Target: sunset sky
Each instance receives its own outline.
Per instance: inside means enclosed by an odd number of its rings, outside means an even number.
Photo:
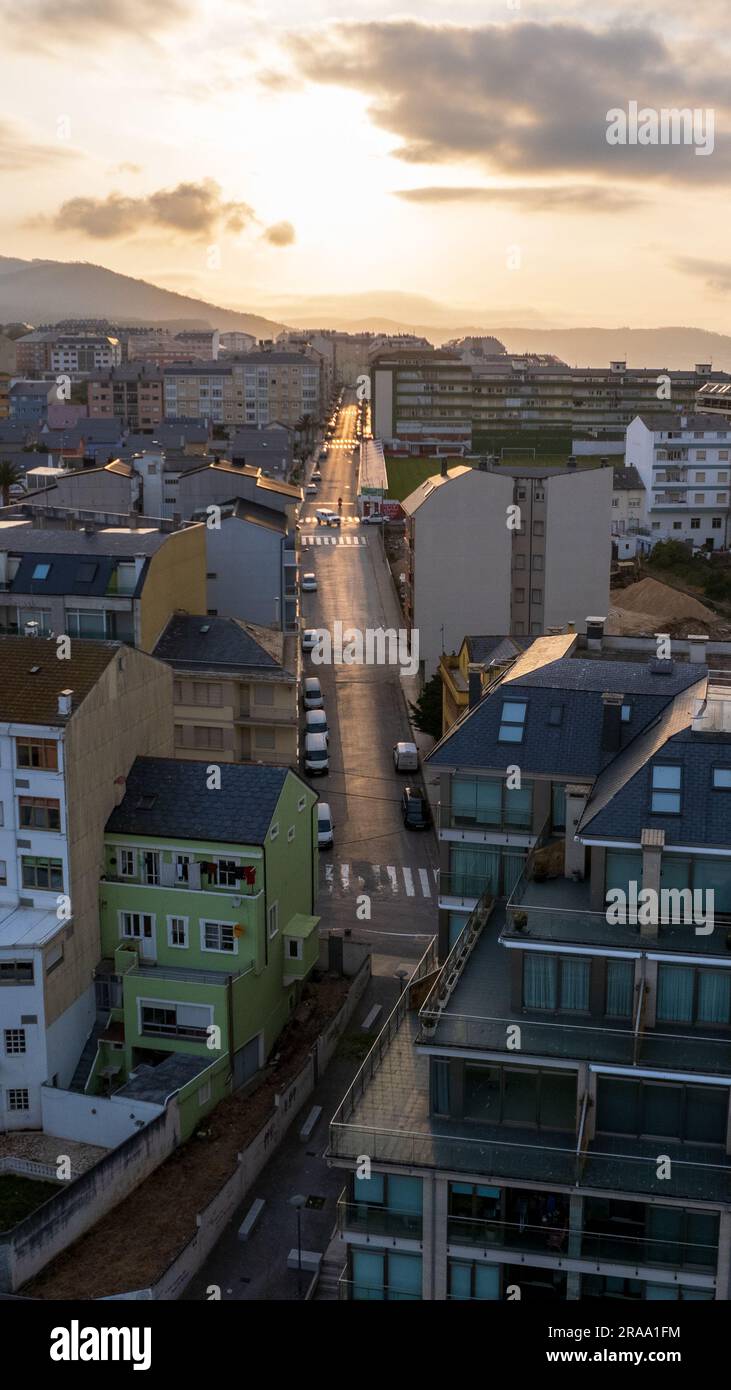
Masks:
[[[0,0],[4,55],[0,121],[2,255],[92,261],[226,306],[275,313],[307,297],[385,291],[428,295],[472,317],[489,311],[498,323],[532,314],[543,326],[687,324],[728,332],[731,261],[728,233],[728,188],[731,172],[729,38],[716,0],[668,0],[662,7],[541,0],[419,0],[399,11],[378,0],[316,0],[298,5],[277,0]],[[716,148],[705,158],[689,146],[608,146],[606,112],[632,101],[642,106],[713,109]]]

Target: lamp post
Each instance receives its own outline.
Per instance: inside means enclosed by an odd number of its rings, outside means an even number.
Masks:
[[[299,1299],[302,1295],[302,1252],[301,1229],[301,1210],[306,1204],[307,1198],[301,1194],[296,1194],[289,1198],[289,1204],[296,1209],[297,1221],[298,1281],[297,1280],[298,1294]]]

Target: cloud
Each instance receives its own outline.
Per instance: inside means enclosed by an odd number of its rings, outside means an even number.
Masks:
[[[201,239],[212,236],[221,230],[237,235],[256,219],[253,210],[247,203],[223,200],[219,184],[209,178],[199,183],[181,183],[175,188],[138,197],[126,196],[114,191],[105,198],[78,197],[65,201],[52,219],[56,230],[76,230],[96,239],[112,239],[150,228],[170,230],[192,239]]]
[[[717,117],[729,107],[728,81],[711,48],[693,50],[693,62],[679,39],[671,40],[627,20],[607,30],[594,30],[578,22],[524,22],[513,20],[474,26],[429,24],[408,20],[362,23],[337,23],[318,31],[290,35],[284,42],[297,72],[312,82],[352,88],[367,95],[371,120],[398,138],[395,156],[412,164],[443,164],[474,161],[493,172],[514,176],[588,173],[604,177],[715,182],[727,180],[731,171],[731,140],[717,130],[713,155],[703,158],[686,145],[608,145],[607,112],[636,100],[642,106],[715,108]]]
[[[292,224],[288,221],[280,221],[267,227],[263,234],[263,239],[272,245],[278,247],[288,246],[294,243],[295,239],[295,230]]]
[[[619,212],[638,205],[644,201],[632,190],[593,185],[524,185],[487,187],[479,186],[430,186],[408,189],[394,190],[394,195],[408,202],[434,204],[462,203],[513,204],[531,211]]]
[[[708,288],[713,291],[724,293],[731,291],[731,263],[684,256],[675,258],[673,263],[676,269],[683,273],[703,280]]]
[[[77,152],[60,140],[54,145],[37,143],[27,138],[19,127],[8,121],[0,120],[0,172],[21,172],[76,156]]]
[[[64,45],[111,39],[123,35],[144,38],[176,25],[190,17],[193,8],[190,0],[157,0],[151,5],[148,0],[60,0],[25,0],[22,5],[15,0],[0,0],[0,17],[6,38],[10,34],[25,45],[54,48]]]
[[[128,161],[124,161],[113,167],[110,171],[113,174],[126,174],[137,175],[142,173],[142,165]]]

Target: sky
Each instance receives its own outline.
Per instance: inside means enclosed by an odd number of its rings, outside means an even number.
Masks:
[[[414,0],[400,10],[378,0],[299,0],[30,0],[0,0],[4,58],[0,103],[0,253],[9,256],[89,261],[230,307],[279,315],[348,295],[416,295],[439,301],[464,319],[558,327],[684,324],[727,332],[731,269],[726,212],[731,174],[729,40],[716,0],[666,0],[662,6],[570,0]],[[650,142],[653,114],[672,107],[697,113],[692,143],[608,143],[608,130],[635,102]]]

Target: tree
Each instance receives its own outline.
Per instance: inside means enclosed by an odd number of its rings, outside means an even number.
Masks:
[[[654,546],[651,553],[651,563],[662,568],[672,569],[678,566],[687,565],[692,555],[691,549],[685,542],[670,539],[657,542]]]
[[[19,467],[10,461],[6,460],[0,460],[0,496],[4,507],[8,506],[10,501],[10,491],[11,487],[21,481],[23,475]]]
[[[442,681],[440,676],[437,672],[424,686],[418,699],[415,703],[410,703],[411,716],[415,726],[419,731],[431,736],[437,740],[442,737]]]

